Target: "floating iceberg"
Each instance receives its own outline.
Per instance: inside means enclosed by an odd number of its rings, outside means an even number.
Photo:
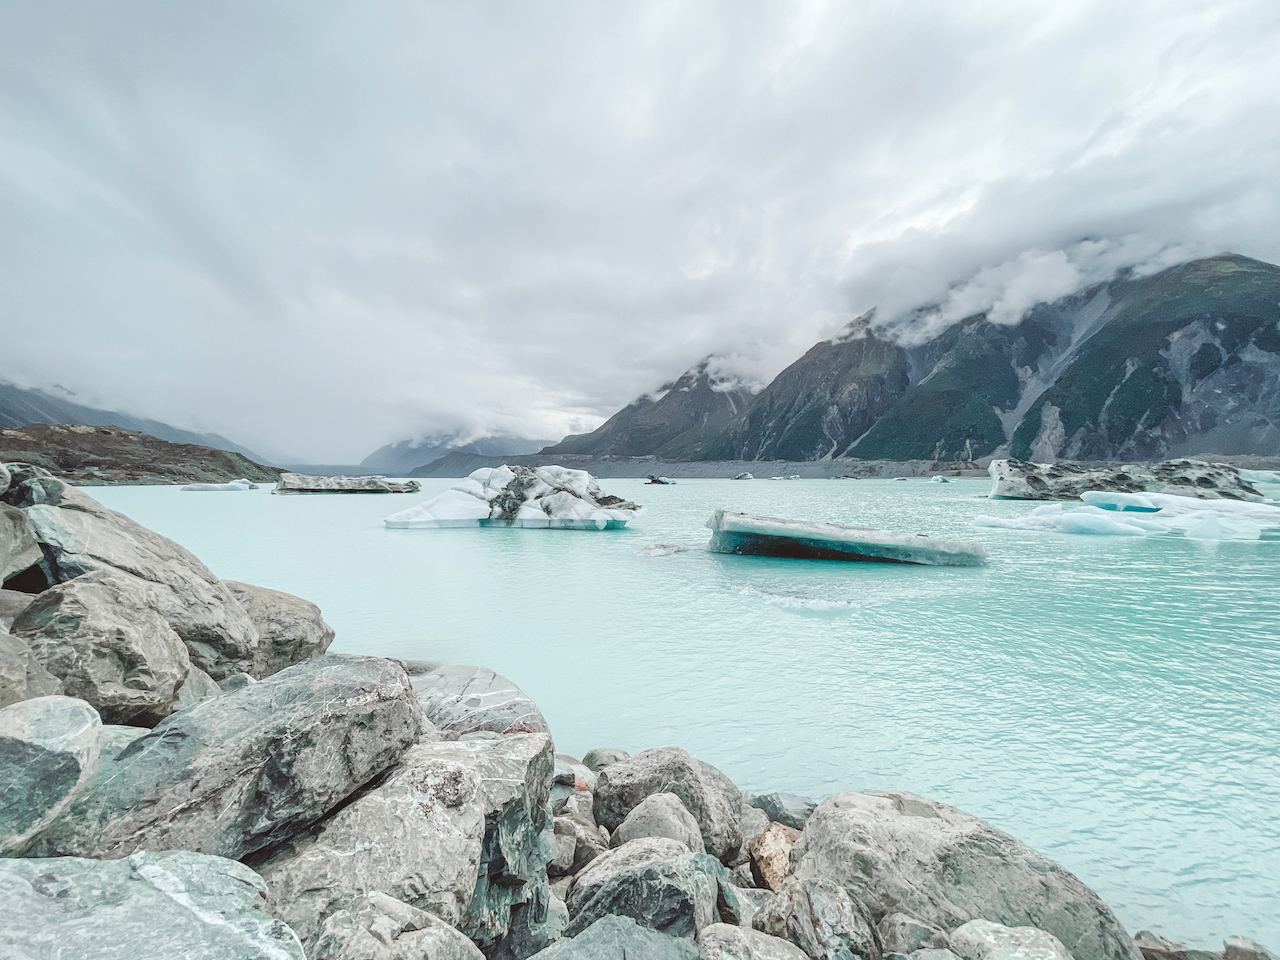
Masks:
[[[327,477],[303,475],[285,472],[272,492],[276,494],[346,494],[417,493],[421,488],[417,481],[394,481],[381,476],[348,477],[342,476]]]
[[[708,548],[711,552],[784,558],[964,566],[981,564],[987,557],[987,550],[977,542],[940,540],[921,534],[904,534],[865,527],[754,516],[717,510],[706,524],[713,532]]]
[[[1268,504],[1231,500],[1210,500],[1166,494],[1134,494],[1088,491],[1081,495],[1083,507],[1060,503],[1038,507],[1023,518],[1005,518],[980,515],[972,521],[974,526],[981,527],[1096,535],[1141,536],[1179,535],[1198,540],[1253,540],[1280,535],[1280,507]]]
[[[739,474],[731,479],[738,480],[755,480],[754,476],[749,472],[744,472]]]
[[[648,475],[647,480],[647,485],[672,485],[676,483],[675,480],[665,477],[661,477],[653,475]]]
[[[245,479],[238,479],[229,482],[221,483],[193,483],[181,487],[180,491],[197,492],[222,492],[252,490],[258,489],[258,485]]]
[[[622,528],[631,519],[641,514],[642,508],[621,498],[604,494],[589,473],[557,466],[529,467],[505,466],[478,469],[445,493],[386,518],[384,522],[388,528],[422,528],[490,526],[594,530]]]
[[[929,482],[936,483],[946,483],[951,482],[946,478],[940,475],[936,475],[931,478]]]
[[[1071,500],[1087,491],[1105,491],[1129,493],[1159,493],[1207,498],[1259,501],[1264,498],[1246,481],[1244,473],[1229,465],[1208,463],[1190,459],[1176,459],[1153,464],[1128,464],[1116,467],[1092,468],[1068,462],[1041,464],[1011,459],[992,461],[988,469],[993,482],[989,497],[993,499]]]

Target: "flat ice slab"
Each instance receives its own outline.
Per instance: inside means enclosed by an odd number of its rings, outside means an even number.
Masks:
[[[182,486],[180,491],[197,492],[229,492],[259,489],[257,485],[245,479],[238,479],[223,483],[194,483]]]
[[[286,473],[282,474],[273,494],[318,494],[343,493],[350,494],[373,493],[417,493],[420,489],[419,482],[411,480],[406,482],[389,480],[382,476],[347,477],[343,476],[323,477]]]
[[[978,542],[941,540],[921,534],[904,534],[867,527],[763,517],[717,510],[706,524],[713,532],[708,548],[710,552],[784,558],[960,566],[980,565],[987,557],[987,550]]]
[[[479,469],[441,495],[388,517],[383,521],[388,528],[424,528],[488,526],[591,530],[618,529],[643,511],[638,505],[604,493],[589,473],[557,466],[529,467],[505,466]]]

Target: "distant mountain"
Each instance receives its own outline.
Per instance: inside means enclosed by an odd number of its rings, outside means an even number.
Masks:
[[[755,391],[738,379],[722,372],[719,358],[709,356],[654,393],[638,397],[591,433],[568,438],[541,451],[550,454],[579,454],[627,456],[653,455],[677,459],[713,459],[718,457],[704,455],[706,443],[718,438],[734,419],[744,413],[755,401]]]
[[[983,312],[958,321],[923,346],[902,347],[877,335],[867,317],[856,320],[838,336],[814,346],[726,422],[709,420],[696,405],[641,399],[624,408],[594,434],[563,443],[550,451],[661,455],[689,459],[799,459],[972,460],[995,455],[1039,459],[1155,459],[1204,453],[1273,456],[1280,452],[1280,267],[1229,254],[1183,264],[1149,277],[1124,276],[1054,302],[1037,304],[1015,325],[993,324]]]
[[[361,471],[379,473],[390,476],[409,476],[414,469],[425,465],[455,450],[485,456],[521,455],[535,453],[556,441],[544,440],[528,440],[506,437],[490,437],[459,444],[456,434],[416,440],[407,440],[383,446],[364,459],[358,466]]]
[[[217,434],[186,431],[161,422],[81,405],[40,390],[28,390],[0,380],[0,429],[13,429],[36,423],[99,426],[115,426],[142,433],[174,443],[191,444],[239,453],[258,463],[264,462],[262,456]]]

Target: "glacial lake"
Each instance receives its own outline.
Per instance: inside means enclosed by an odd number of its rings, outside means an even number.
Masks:
[[[603,480],[604,490],[646,504],[647,514],[623,531],[386,530],[381,518],[450,487],[452,480],[428,480],[416,496],[272,496],[267,489],[243,493],[183,493],[175,487],[90,488],[91,496],[187,546],[219,576],[276,588],[316,601],[338,633],[332,651],[487,665],[517,682],[547,715],[559,750],[579,757],[591,747],[683,746],[749,790],[785,789],[819,798],[843,790],[906,789],[969,810],[1059,861],[1099,892],[1131,932],[1147,928],[1197,947],[1220,949],[1223,937],[1240,933],[1280,950],[1280,541],[1227,542],[1075,536],[972,528],[975,514],[1023,517],[1036,504],[985,499],[989,481],[688,481],[660,488],[635,480]],[[704,523],[715,507],[981,540],[993,554],[985,568],[939,568],[769,560],[707,554]],[[678,553],[647,550],[658,543],[684,547]]]

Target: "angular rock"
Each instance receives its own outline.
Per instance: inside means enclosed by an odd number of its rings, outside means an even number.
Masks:
[[[469,666],[443,666],[425,675],[412,678],[412,684],[427,716],[438,728],[460,734],[488,731],[500,734],[517,733],[550,733],[549,726],[537,707],[513,682],[485,667]]]
[[[788,941],[753,929],[716,922],[700,931],[697,938],[704,960],[808,960],[808,954]]]
[[[106,858],[124,857],[138,849],[165,850],[181,849],[239,858],[287,839],[313,823],[393,763],[420,738],[424,718],[403,671],[392,662],[376,658],[325,655],[173,715],[115,757],[110,777],[96,780],[30,847],[35,856],[82,855]]]
[[[550,882],[550,888],[552,895],[563,902],[567,897],[574,878],[567,875],[555,879]]]
[[[951,943],[946,933],[939,929],[902,913],[894,913],[885,916],[880,920],[876,927],[884,953],[910,954],[923,949],[950,949]]]
[[[585,766],[593,772],[597,773],[609,765],[629,758],[630,754],[623,750],[615,748],[595,748],[585,754],[582,761]]]
[[[733,891],[737,898],[739,905],[739,915],[735,921],[724,918],[728,922],[735,922],[740,926],[748,927],[752,926],[755,915],[776,899],[777,895],[770,891],[753,888],[746,888],[735,885]]]
[[[740,806],[740,830],[742,837],[742,851],[739,856],[739,860],[746,862],[745,852],[749,849],[750,841],[767,830],[771,822],[768,816],[761,810],[744,801]]]
[[[355,895],[378,892],[417,909],[427,910],[453,926],[460,922],[476,885],[485,823],[479,768],[474,751],[456,743],[427,743],[411,747],[385,777],[308,831],[287,841],[257,868],[267,883],[270,912],[292,925],[305,947],[315,942],[328,917],[351,907]]]
[[[806,821],[817,807],[817,803],[809,798],[784,792],[775,791],[768,793],[755,795],[748,801],[751,806],[762,811],[771,822],[781,823],[797,830],[802,830]]]
[[[36,538],[36,532],[25,512],[5,503],[0,503],[0,582],[38,563],[43,556]]]
[[[899,911],[948,932],[976,917],[1011,926],[1032,926],[1056,935],[1077,960],[1137,960],[1138,954],[1126,931],[1098,896],[1064,868],[969,813],[904,792],[873,794],[843,793],[825,799],[809,820],[792,856],[796,878],[826,878],[841,886],[877,919]]]
[[[595,820],[612,832],[641,801],[655,793],[668,792],[676,795],[698,823],[707,852],[726,863],[733,861],[741,845],[740,819],[741,793],[718,769],[694,758],[677,746],[644,751],[631,758],[612,764],[599,772],[595,797]]]
[[[556,817],[552,822],[558,850],[562,839],[567,847],[572,844],[573,853],[569,865],[563,872],[570,874],[576,874],[597,857],[608,851],[608,845],[604,840],[598,828],[588,822],[572,817]]]
[[[574,855],[576,850],[576,840],[572,833],[566,832],[556,832],[554,836],[555,854],[547,866],[548,877],[555,877],[573,874]],[[557,830],[560,825],[556,824]]]
[[[595,826],[593,807],[594,798],[592,793],[576,791],[553,806],[553,813],[557,816],[563,816],[576,819],[590,825]]]
[[[691,941],[678,939],[643,927],[627,916],[607,915],[596,921],[574,938],[561,940],[534,955],[533,960],[700,960],[700,953]]]
[[[484,954],[465,936],[441,919],[377,891],[361,896],[347,909],[338,911],[328,918],[310,954],[311,960],[482,960]]]
[[[137,578],[102,569],[52,587],[37,596],[13,623],[12,633],[26,642],[39,663],[61,680],[66,694],[82,699],[96,708],[106,723],[152,725],[177,710],[178,693],[191,667],[186,647],[156,607],[153,588]]]
[[[669,793],[656,793],[647,797],[631,810],[612,834],[610,846],[617,847],[628,841],[645,837],[666,837],[684,844],[691,853],[706,853],[705,847],[698,824],[676,795]]]
[[[259,634],[258,654],[251,673],[254,677],[260,679],[314,656],[325,653],[334,638],[335,630],[323,620],[319,607],[313,603],[284,592],[224,579],[225,585],[240,603]]]
[[[165,855],[143,851],[121,860],[59,859],[46,860],[0,859],[0,916],[7,918],[0,936],[0,954],[16,957],[73,957],[79,960],[174,960],[179,957],[206,960],[244,960],[249,957],[276,960],[304,960],[303,950],[290,928],[265,912],[262,881],[250,868],[230,860],[188,852]]]
[[[6,498],[13,504],[15,497],[30,504],[26,511],[34,527],[44,555],[40,565],[50,583],[61,583],[97,570],[110,569],[144,580],[154,588],[153,598],[160,612],[186,644],[192,661],[216,680],[252,666],[257,654],[258,632],[234,596],[195,556],[174,542],[97,503],[87,495],[58,480],[33,476],[11,486]]]
[[[0,626],[0,708],[31,698],[60,695],[64,692],[62,682],[48,672],[33,655],[31,649],[25,641],[8,633],[4,628]]]
[[[1224,943],[1224,954],[1225,960],[1277,960],[1277,955],[1253,940],[1240,936],[1234,936],[1226,939]]]
[[[551,795],[552,805],[558,805],[562,800],[575,793],[593,794],[596,784],[596,774],[575,759],[562,754],[555,754],[555,770]]]
[[[880,960],[881,950],[875,931],[859,904],[837,885],[824,880],[810,879],[791,879],[780,894],[763,906],[752,919],[752,928],[787,940],[799,947],[814,960],[851,960],[855,956],[867,960]]]
[[[951,932],[951,950],[963,960],[1072,960],[1072,955],[1055,936],[1030,926],[1009,927],[983,919],[973,919]]]
[[[0,709],[0,856],[9,856],[22,851],[32,837],[67,809],[97,763],[101,747],[102,725],[98,714],[85,702],[68,697],[49,696],[26,700]]]
[[[1265,499],[1252,486],[1241,479],[1237,468],[1222,464],[1209,464],[1198,460],[1176,459],[1153,464],[1127,464],[1119,466],[1096,468],[1064,461],[1050,464],[1033,463],[1019,460],[993,460],[988,469],[993,482],[989,496],[994,499],[1061,500],[1078,498],[1085,491],[1132,493],[1160,493],[1214,499],[1219,498],[1259,502]]]
[[[177,710],[186,709],[211,698],[221,695],[223,691],[213,679],[201,669],[193,665],[177,693],[175,704]]]
[[[757,887],[768,889],[776,893],[781,891],[790,868],[791,851],[801,835],[800,831],[776,821],[750,842],[748,849],[751,859],[751,871]]]
[[[526,960],[562,937],[569,920],[567,908],[562,899],[552,896],[540,920],[538,919],[532,903],[518,905],[512,909],[510,931],[486,950],[487,960]]]
[[[35,595],[14,590],[0,589],[0,628],[8,629],[19,614],[35,599]]]
[[[134,741],[148,734],[152,731],[148,728],[123,725],[107,725],[103,724],[101,746],[98,765],[90,776],[95,780],[105,763],[112,761]]]
[[[572,938],[606,914],[629,916],[655,930],[677,936],[693,936],[703,927],[720,919],[717,906],[721,886],[730,887],[727,872],[720,863],[708,855],[690,853],[684,843],[666,838],[642,838],[613,849],[592,861],[576,877],[567,902],[571,918],[566,934]]]

